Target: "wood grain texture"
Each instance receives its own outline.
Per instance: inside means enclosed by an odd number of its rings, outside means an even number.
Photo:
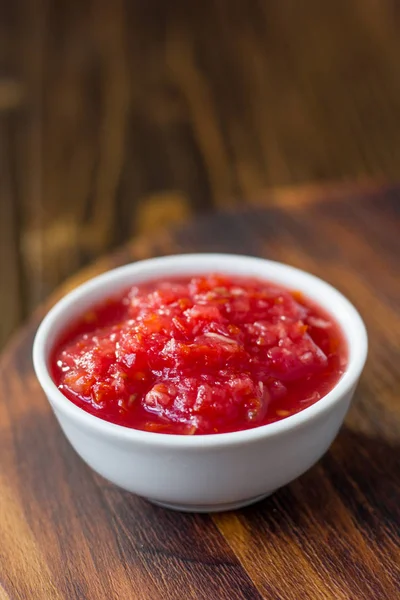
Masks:
[[[400,591],[400,374],[400,294],[399,271],[400,241],[400,190],[393,188],[338,188],[302,190],[293,208],[293,191],[277,192],[281,206],[261,207],[261,197],[256,205],[245,210],[227,209],[197,219],[182,228],[162,233],[151,240],[146,236],[76,276],[54,294],[50,303],[80,282],[105,269],[137,259],[169,253],[199,251],[224,251],[263,256],[289,262],[323,277],[344,292],[360,309],[369,331],[371,353],[344,428],[325,457],[304,476],[257,505],[234,512],[210,516],[174,513],[158,508],[107,483],[82,463],[64,438],[33,374],[30,354],[33,337],[43,310],[39,311],[3,354],[0,365],[0,597],[15,599],[57,599],[70,600],[127,598],[137,600],[225,599],[230,600],[395,600]],[[269,193],[264,206],[272,204]]]
[[[0,328],[0,346],[18,322],[62,281],[85,264],[139,233],[153,235],[160,225],[176,224],[216,206],[243,205],[266,187],[296,185],[302,182],[379,177],[397,181],[400,171],[400,58],[399,12],[396,0],[279,1],[207,0],[200,2],[153,0],[56,0],[0,0],[0,127],[0,169],[12,175],[0,180],[0,238],[2,242],[0,312],[11,316]]]

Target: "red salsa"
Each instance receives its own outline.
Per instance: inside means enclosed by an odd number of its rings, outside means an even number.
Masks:
[[[174,434],[210,434],[242,430],[281,420],[313,404],[330,391],[339,380],[347,364],[347,349],[343,334],[332,316],[302,294],[263,280],[215,274],[211,275],[147,282],[136,286],[92,308],[66,330],[56,344],[51,357],[52,376],[61,392],[74,403],[88,412],[108,421],[135,429]]]

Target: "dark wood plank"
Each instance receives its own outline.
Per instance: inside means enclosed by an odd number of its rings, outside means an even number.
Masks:
[[[0,598],[137,598],[141,600],[204,598],[297,600],[301,597],[313,600],[394,600],[400,588],[400,404],[399,391],[400,288],[398,277],[400,214],[400,192],[383,186],[379,191],[366,188],[346,194],[343,188],[303,192],[303,208],[293,209],[292,192],[282,195],[282,207],[223,210],[212,216],[204,216],[173,232],[165,231],[153,241],[146,236],[90,267],[57,291],[50,303],[81,281],[107,268],[140,258],[178,252],[217,250],[253,254],[286,261],[320,275],[342,290],[359,307],[369,330],[370,352],[365,371],[345,425],[328,454],[303,477],[257,505],[235,512],[211,516],[189,515],[167,512],[120,490],[93,474],[72,451],[59,429],[34,376],[29,353],[41,310],[2,355],[0,371],[0,452],[2,463],[0,478]]]
[[[13,305],[22,307],[0,334],[1,346],[13,324],[45,298],[64,279],[95,258],[139,234],[153,235],[161,227],[183,222],[190,216],[217,206],[243,205],[260,196],[261,190],[306,182],[374,178],[398,179],[400,161],[399,12],[395,0],[336,0],[333,4],[316,0],[274,2],[270,0],[206,0],[192,4],[181,0],[124,0],[56,1],[30,0],[0,1],[0,116],[6,131],[3,142],[16,180],[10,194],[1,193],[0,238],[11,237],[5,249],[11,261],[0,262],[0,281],[17,272],[17,281],[0,294],[0,312],[8,312]],[[278,202],[283,194],[263,195],[263,202]],[[16,220],[2,218],[14,212],[22,217]],[[291,196],[291,202],[301,202],[302,195]]]
[[[11,158],[11,143],[7,121],[0,114],[0,277],[2,288],[0,296],[0,304],[1,314],[7,317],[0,320],[0,348],[2,343],[19,324],[22,316],[21,278],[21,264],[17,238],[18,224],[18,217],[13,199],[15,191],[14,189],[13,166]]]

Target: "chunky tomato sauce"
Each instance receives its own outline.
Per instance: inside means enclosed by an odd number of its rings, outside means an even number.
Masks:
[[[208,434],[242,430],[277,421],[308,407],[330,391],[343,374],[347,361],[347,349],[343,334],[332,317],[300,293],[262,280],[222,275],[209,275],[151,282],[134,286],[120,295],[92,308],[66,330],[53,349],[51,364],[53,378],[64,395],[86,411],[110,422],[146,431],[180,434]]]

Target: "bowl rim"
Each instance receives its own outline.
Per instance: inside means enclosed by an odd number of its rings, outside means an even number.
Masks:
[[[242,444],[278,435],[301,427],[332,409],[356,384],[365,364],[368,351],[368,341],[366,327],[360,315],[352,303],[340,292],[330,284],[310,273],[287,264],[263,258],[234,254],[212,253],[178,254],[137,261],[109,270],[88,280],[68,293],[50,309],[38,327],[33,344],[33,364],[36,375],[53,409],[59,410],[87,430],[116,439],[148,444],[154,446],[192,448],[198,449]],[[315,301],[340,321],[340,315],[335,306],[340,306],[341,315],[346,312],[351,324],[353,337],[341,327],[347,342],[349,355],[347,369],[332,390],[315,403],[297,413],[276,422],[235,432],[195,435],[169,434],[144,431],[109,422],[87,412],[72,402],[58,389],[51,376],[47,364],[49,354],[48,341],[56,322],[66,311],[92,293],[104,289],[95,302],[110,296],[106,291],[112,282],[117,282],[121,290],[136,282],[157,279],[164,268],[172,268],[175,276],[200,273],[223,272],[229,274],[243,274],[237,266],[251,268],[251,275],[291,288],[290,284],[276,279],[277,273],[289,278],[291,274],[304,281],[304,286],[296,284],[295,288],[305,293],[312,300],[314,295],[305,290],[308,285],[315,285],[331,299],[332,303],[329,307],[319,299]],[[224,267],[212,268],[213,262],[226,263]],[[267,269],[275,273],[275,277],[260,272]],[[357,352],[352,348],[358,345]]]

